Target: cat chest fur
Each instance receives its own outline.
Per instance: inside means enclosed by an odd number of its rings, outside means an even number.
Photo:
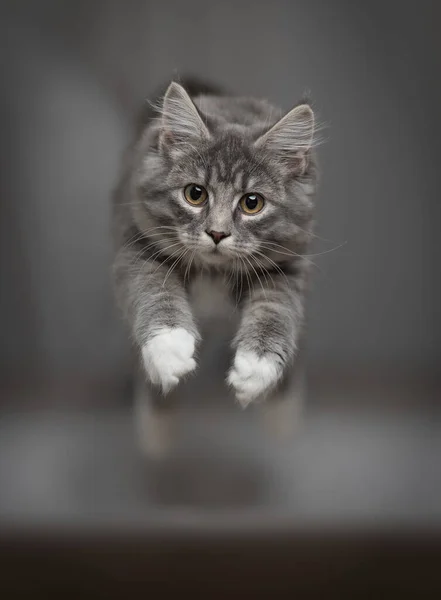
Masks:
[[[236,303],[227,282],[229,275],[217,274],[213,274],[204,272],[194,276],[189,286],[188,293],[194,316],[202,328],[210,330],[210,326],[223,324],[227,329],[231,327],[233,330],[238,318]]]

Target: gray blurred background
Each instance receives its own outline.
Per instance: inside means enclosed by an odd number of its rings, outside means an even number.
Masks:
[[[441,3],[436,1],[240,0],[0,0],[1,80],[0,121],[0,562],[3,566],[0,591],[12,589],[58,589],[57,599],[68,589],[108,589],[102,597],[127,597],[127,581],[146,592],[145,582],[160,581],[159,597],[163,596],[164,582],[182,592],[182,582],[197,582],[233,598],[237,580],[277,598],[286,581],[327,596],[362,598],[377,585],[382,594],[401,590],[397,597],[441,597],[439,569],[441,550],[441,282],[439,264],[441,245],[441,205],[439,177],[441,158]],[[184,415],[174,449],[159,464],[141,460],[126,392],[127,340],[112,298],[109,196],[118,176],[122,152],[132,136],[135,114],[158,85],[188,75],[204,77],[237,93],[264,97],[288,110],[307,91],[326,126],[326,142],[318,152],[323,174],[319,196],[314,285],[309,304],[308,368],[310,385],[305,422],[284,446],[255,426],[254,411],[239,411],[231,399],[222,397],[222,411],[202,410],[209,395],[198,391],[202,405]],[[354,526],[358,532],[349,544],[341,536]],[[91,534],[104,536],[103,546],[90,545]],[[7,534],[12,524],[27,535]],[[121,545],[121,532],[136,545]],[[396,544],[383,544],[391,530]],[[344,586],[351,592],[346,596],[336,594]],[[240,535],[250,542],[246,547],[238,542]]]
[[[438,2],[362,2],[338,1],[292,2],[129,0],[86,1],[22,0],[2,3],[1,121],[0,349],[2,379],[83,377],[104,380],[115,375],[125,354],[124,340],[113,305],[110,284],[109,194],[117,178],[121,153],[131,135],[133,117],[148,95],[167,80],[189,74],[207,77],[238,93],[264,96],[287,109],[308,90],[322,119],[328,124],[326,144],[319,150],[323,176],[318,202],[318,253],[346,243],[343,247],[315,259],[318,266],[310,306],[309,362],[311,373],[376,373],[387,378],[401,372],[425,380],[438,370],[441,343],[441,292],[438,262],[441,250],[439,177],[441,81],[440,11]]]

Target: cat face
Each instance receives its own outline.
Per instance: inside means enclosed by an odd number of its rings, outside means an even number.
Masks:
[[[172,83],[165,97],[160,121],[152,133],[153,141],[143,163],[140,191],[141,202],[137,206],[137,215],[146,234],[156,226],[154,233],[163,250],[172,253],[184,252],[182,259],[192,258],[207,265],[224,266],[239,263],[246,268],[271,260],[281,261],[285,255],[308,241],[312,210],[311,196],[314,190],[314,171],[311,154],[314,120],[310,106],[300,105],[270,127],[267,115],[248,114],[246,124],[228,122],[213,109],[205,124],[198,109],[181,86]]]

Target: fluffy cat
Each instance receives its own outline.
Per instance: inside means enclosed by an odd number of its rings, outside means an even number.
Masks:
[[[225,381],[243,408],[255,401],[275,396],[284,387],[295,369],[304,318],[304,301],[310,261],[305,256],[312,236],[314,197],[316,186],[315,139],[314,114],[309,104],[301,103],[286,114],[262,100],[224,95],[208,86],[182,85],[172,82],[156,107],[141,124],[137,138],[127,155],[121,179],[114,195],[113,224],[117,251],[113,270],[117,300],[128,323],[149,390],[159,401],[197,369],[196,351],[202,339],[194,309],[195,286],[202,273],[209,282],[218,281],[239,317],[237,330],[231,341],[234,355]]]

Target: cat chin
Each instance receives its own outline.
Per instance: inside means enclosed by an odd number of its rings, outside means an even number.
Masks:
[[[232,257],[224,254],[218,251],[212,252],[206,252],[202,251],[199,256],[201,261],[208,265],[217,266],[226,266],[230,263],[232,263]]]

